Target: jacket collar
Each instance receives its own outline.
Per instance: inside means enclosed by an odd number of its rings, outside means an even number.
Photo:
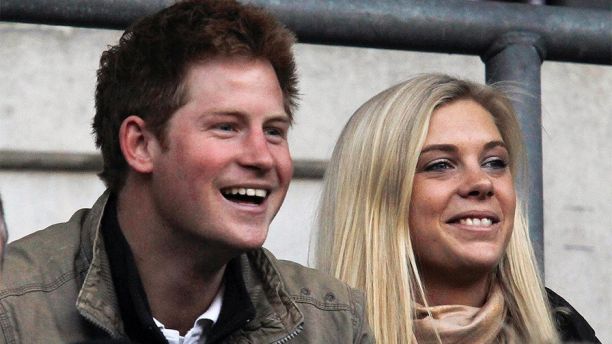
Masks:
[[[242,255],[241,260],[242,270],[246,286],[257,313],[255,320],[248,324],[245,329],[252,331],[251,336],[256,339],[255,342],[260,342],[264,333],[268,342],[278,341],[290,334],[299,330],[303,323],[304,317],[302,313],[286,288],[283,278],[278,269],[278,262],[270,252],[265,249],[261,248]]]
[[[115,290],[112,281],[110,266],[104,245],[104,241],[100,230],[102,217],[110,194],[108,189],[95,203],[85,218],[82,226],[81,253],[90,265],[77,298],[76,307],[81,315],[113,337],[119,337],[124,335],[124,331]]]
[[[248,291],[256,311],[255,319],[245,326],[243,335],[254,336],[260,340],[263,333],[272,340],[279,340],[298,329],[303,322],[303,315],[285,288],[285,284],[277,266],[278,262],[271,253],[262,248],[242,255],[240,259],[241,271]],[[81,315],[113,337],[126,336],[111,275],[110,266],[101,232],[101,221],[110,193],[108,189],[95,203],[83,222],[81,233],[81,254],[90,266],[86,275],[77,299],[76,306]]]

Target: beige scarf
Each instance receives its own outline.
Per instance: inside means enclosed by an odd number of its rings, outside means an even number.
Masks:
[[[445,305],[426,308],[418,304],[416,305],[415,336],[419,344],[430,343],[439,343],[436,334],[436,330],[444,344],[450,343],[455,344],[495,343],[503,328],[505,309],[503,294],[499,285],[495,283],[489,292],[486,303],[481,307],[475,307],[459,305]],[[428,309],[431,315],[428,314]]]

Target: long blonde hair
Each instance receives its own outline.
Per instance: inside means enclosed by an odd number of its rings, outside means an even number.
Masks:
[[[519,125],[510,102],[501,92],[492,87],[437,74],[428,74],[418,76],[379,93],[359,108],[347,123],[336,145],[326,173],[318,216],[319,230],[317,235],[316,258],[317,267],[357,288],[364,290],[367,298],[367,312],[371,326],[379,343],[407,343],[413,338],[414,300],[425,296],[411,243],[408,221],[408,212],[417,160],[428,131],[431,114],[441,105],[459,99],[473,99],[492,114],[510,154],[512,173],[515,179],[524,173],[524,155]],[[506,316],[507,325],[523,340],[529,342],[546,343],[558,341],[545,292],[535,264],[534,254],[529,239],[523,207],[518,199],[514,227],[507,249],[497,268],[496,274],[502,288],[508,312]]]

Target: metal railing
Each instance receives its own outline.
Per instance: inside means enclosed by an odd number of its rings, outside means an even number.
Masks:
[[[541,65],[544,60],[612,65],[612,11],[494,2],[475,2],[460,0],[408,0],[398,1],[358,0],[311,1],[305,0],[253,0],[248,2],[265,7],[296,33],[300,42],[307,43],[476,55],[485,62],[486,82],[509,81],[521,86],[524,92],[513,100],[520,119],[528,154],[529,193],[527,197],[530,232],[540,269],[544,271],[541,111]],[[31,23],[117,29],[123,29],[136,19],[164,8],[173,2],[168,0],[1,0],[0,5],[0,20]],[[83,155],[0,151],[0,168],[87,170],[98,170],[101,165],[100,157],[90,155]],[[296,161],[296,178],[321,178],[325,168],[325,161]]]

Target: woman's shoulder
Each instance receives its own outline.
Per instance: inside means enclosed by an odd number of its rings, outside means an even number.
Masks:
[[[550,289],[546,288],[547,296],[553,312],[553,317],[555,321],[555,324],[563,342],[597,343],[601,343],[597,338],[593,329],[583,317],[563,298]]]

